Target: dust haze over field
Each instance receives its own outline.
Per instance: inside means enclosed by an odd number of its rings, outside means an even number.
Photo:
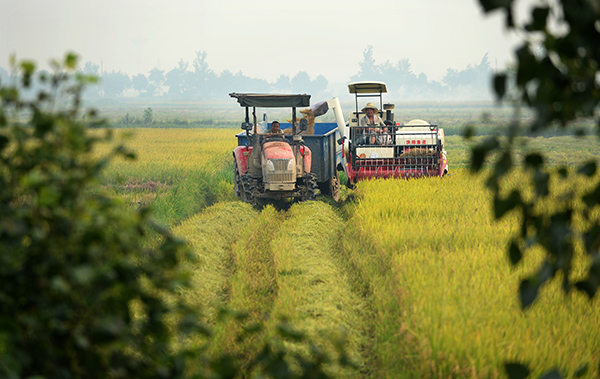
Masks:
[[[307,1],[296,3],[270,0],[256,1],[230,0],[211,2],[185,0],[172,3],[155,0],[143,0],[90,2],[27,0],[17,2],[1,0],[3,11],[0,16],[0,67],[7,67],[9,55],[35,60],[43,66],[50,58],[60,56],[68,50],[80,54],[82,62],[91,62],[101,66],[101,72],[122,72],[128,75],[146,74],[154,68],[168,71],[177,66],[179,61],[192,62],[196,51],[206,51],[209,67],[218,74],[226,70],[233,73],[242,72],[246,76],[273,81],[280,75],[292,75],[305,70],[312,78],[322,74],[330,83],[344,83],[359,70],[358,63],[366,46],[373,46],[374,58],[378,64],[409,59],[416,76],[422,73],[432,80],[440,81],[448,69],[461,70],[471,64],[477,64],[487,52],[492,69],[503,69],[508,62],[516,39],[502,32],[503,19],[498,15],[485,17],[475,0],[448,1],[430,0],[420,2],[396,1]]]

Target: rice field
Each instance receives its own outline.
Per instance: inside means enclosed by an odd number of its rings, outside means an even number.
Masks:
[[[201,310],[205,321],[213,330],[212,338],[201,337],[187,342],[202,347],[209,355],[231,354],[239,358],[240,366],[248,365],[269,340],[287,353],[292,367],[301,373],[300,361],[320,351],[333,358],[324,367],[332,377],[363,378],[504,378],[503,363],[509,359],[531,364],[534,378],[545,370],[557,368],[568,378],[585,362],[590,368],[585,377],[598,377],[600,361],[600,303],[575,294],[565,297],[555,283],[546,287],[532,308],[523,312],[518,305],[517,290],[520,279],[535,267],[540,257],[533,251],[517,269],[509,266],[506,249],[517,220],[514,214],[498,222],[492,219],[491,201],[482,176],[472,176],[462,167],[468,160],[468,144],[459,137],[446,137],[451,175],[445,178],[361,182],[355,190],[344,189],[340,205],[320,196],[316,202],[298,203],[283,211],[270,205],[258,211],[234,198],[231,152],[236,144],[233,129],[136,129],[127,145],[139,154],[136,162],[117,161],[106,170],[105,188],[133,206],[148,205],[155,209],[156,217],[189,243],[199,260],[188,264],[192,271],[194,287],[182,295]],[[569,136],[525,140],[533,148],[552,152],[556,165],[574,165],[600,152],[594,139],[584,143]],[[307,337],[296,342],[277,338],[282,321]],[[191,374],[207,372],[201,361],[192,359]],[[223,309],[244,313],[244,317],[223,317]],[[257,374],[256,368],[248,368],[247,377]],[[107,145],[95,153],[106,154]],[[343,344],[347,357],[338,348]]]

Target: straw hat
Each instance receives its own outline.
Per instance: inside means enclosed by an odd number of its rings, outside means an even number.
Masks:
[[[377,106],[376,108],[373,103],[370,102],[360,111],[365,112],[367,108],[368,109],[373,109],[375,113],[379,113],[378,112]]]

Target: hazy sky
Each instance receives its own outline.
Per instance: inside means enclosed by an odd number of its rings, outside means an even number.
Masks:
[[[358,64],[366,47],[372,44],[376,63],[394,62],[407,57],[416,74],[425,73],[429,79],[441,80],[447,68],[464,69],[467,65],[479,63],[484,54],[488,53],[492,67],[502,68],[511,58],[516,39],[510,37],[503,31],[501,14],[485,17],[476,0],[307,0],[301,1],[273,0],[0,0],[0,67],[8,68],[8,57],[15,52],[17,57],[33,59],[43,66],[50,58],[61,57],[69,50],[78,53],[82,63],[89,61],[103,66],[104,71],[121,71],[130,75],[149,72],[154,67],[168,71],[181,59],[192,65],[196,51],[206,51],[209,67],[217,73],[226,70],[272,81],[282,74],[292,76],[304,70],[313,78],[322,73],[330,82],[345,82],[360,69]]]

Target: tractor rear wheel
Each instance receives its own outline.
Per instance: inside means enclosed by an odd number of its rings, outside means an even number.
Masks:
[[[234,190],[235,196],[241,199],[241,181],[239,171],[234,157]]]
[[[254,206],[256,205],[256,200],[252,194],[253,186],[253,182],[249,176],[247,175],[241,175],[241,179],[240,198],[243,202],[246,202]]]
[[[318,187],[318,184],[316,175],[312,173],[308,173],[304,179],[305,185],[304,192],[301,197],[300,201],[316,200]]]

